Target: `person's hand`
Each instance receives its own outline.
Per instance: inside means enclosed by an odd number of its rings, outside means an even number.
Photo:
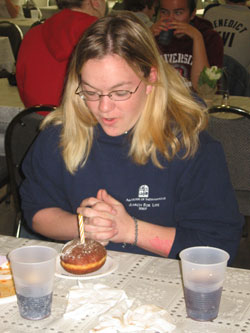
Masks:
[[[151,26],[150,29],[155,37],[159,35],[161,31],[166,31],[170,29],[172,29],[171,26],[171,22],[164,17],[161,17],[158,21]]]
[[[84,219],[85,233],[86,237],[94,239],[101,242],[105,243],[109,241],[118,242],[125,242],[129,243],[134,241],[133,240],[134,224],[132,217],[127,213],[123,205],[107,193],[106,190],[99,190],[97,194],[97,198],[92,197],[87,199],[83,200],[80,206],[77,210],[77,213],[83,215]]]
[[[178,37],[185,35],[189,36],[192,39],[200,38],[201,34],[200,31],[191,24],[177,21],[172,21],[171,26],[173,30],[174,28],[174,34],[177,38]]]
[[[114,209],[112,210],[116,212],[115,213],[112,218],[116,232],[112,238],[110,238],[111,241],[121,243],[119,242],[129,243],[133,243],[134,241],[134,222],[133,218],[129,215],[123,205],[117,200],[107,193],[107,191],[102,189],[98,191],[97,198]]]
[[[117,213],[111,206],[94,197],[90,197],[82,201],[79,208],[77,209],[77,213],[83,215],[85,235],[87,238],[91,238],[97,240],[103,244],[103,245],[107,245],[109,241],[109,238],[113,236],[116,232],[113,221],[112,220],[112,216]]]

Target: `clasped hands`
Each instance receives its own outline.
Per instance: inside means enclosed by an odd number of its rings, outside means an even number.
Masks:
[[[166,19],[166,17],[162,16],[156,23],[152,25],[151,28],[150,28],[155,37],[159,35],[161,31],[166,31],[170,29],[174,30],[174,35],[179,36],[187,35],[188,36],[193,39],[201,35],[200,31],[196,28],[190,23],[183,22],[175,20]]]
[[[84,222],[85,236],[96,240],[100,242],[104,245],[107,245],[110,240],[117,243],[123,242],[128,243],[132,243],[134,240],[134,222],[131,216],[127,212],[122,204],[107,193],[107,191],[101,188],[98,192],[96,197],[92,197],[85,199],[81,202],[80,206],[77,210],[77,213],[83,215]]]

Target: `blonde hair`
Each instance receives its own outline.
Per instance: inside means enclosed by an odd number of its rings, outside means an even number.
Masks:
[[[158,156],[159,152],[169,161],[182,149],[185,149],[182,158],[192,157],[197,150],[199,142],[199,134],[207,125],[207,115],[193,99],[182,78],[175,69],[166,63],[160,55],[153,36],[146,26],[130,12],[123,11],[113,13],[99,20],[86,30],[79,42],[73,54],[69,67],[67,80],[62,100],[60,107],[45,118],[42,128],[51,123],[62,126],[60,142],[64,161],[68,170],[73,173],[86,163],[92,146],[94,129],[97,123],[95,118],[84,102],[75,92],[79,84],[81,69],[86,62],[91,59],[101,59],[109,54],[116,54],[124,59],[144,82],[153,86],[151,91],[148,95],[144,109],[131,134],[131,142],[129,154],[135,163],[143,165],[151,158],[156,166],[161,167]],[[152,67],[157,70],[157,81],[152,83],[149,79]]]

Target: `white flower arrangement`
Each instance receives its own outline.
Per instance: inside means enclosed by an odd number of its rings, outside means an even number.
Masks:
[[[200,74],[200,75],[198,83],[199,86],[206,85],[207,85],[212,88],[215,88],[218,80],[220,79],[223,73],[223,69],[219,68],[216,66],[211,66],[210,68],[206,67],[205,66]]]

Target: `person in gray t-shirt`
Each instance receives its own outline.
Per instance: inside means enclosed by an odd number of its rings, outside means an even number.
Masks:
[[[210,9],[206,11],[204,17],[211,22],[215,30],[219,33],[223,40],[224,44],[224,53],[234,58],[245,67],[250,74],[250,10],[246,5],[246,1],[238,0],[232,0],[230,1],[226,1],[226,4],[210,8]]]

